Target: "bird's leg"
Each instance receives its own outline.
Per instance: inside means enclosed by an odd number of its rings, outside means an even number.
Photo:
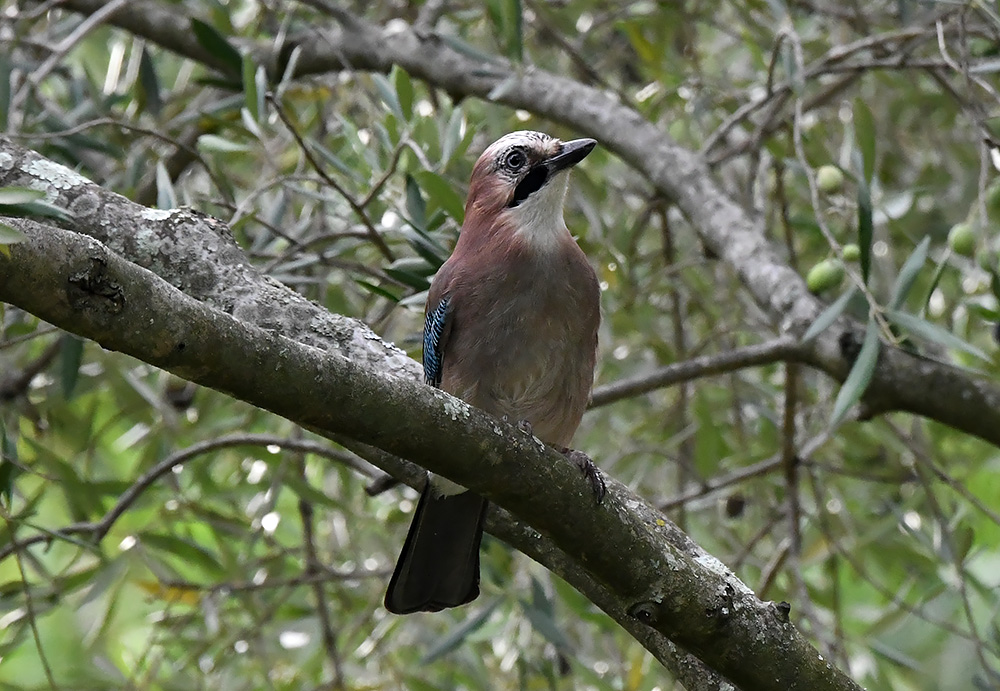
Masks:
[[[590,484],[593,493],[598,504],[601,504],[606,493],[606,485],[602,474],[600,470],[589,456],[583,452],[565,447],[558,449],[566,458],[579,468]]]

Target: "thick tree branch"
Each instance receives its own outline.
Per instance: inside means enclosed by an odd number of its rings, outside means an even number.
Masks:
[[[101,240],[132,261],[154,272],[189,295],[251,323],[306,344],[340,352],[355,362],[369,363],[373,368],[420,381],[420,366],[381,340],[362,322],[326,312],[287,288],[271,281],[249,264],[222,223],[188,209],[165,212],[148,210],[0,137],[0,184],[27,186],[46,190],[50,201],[75,212],[74,229]],[[602,587],[586,572],[550,543],[522,525],[510,524],[510,516],[493,513],[489,521],[490,531],[550,568],[562,563],[560,574],[585,594],[599,596]],[[633,634],[644,630],[647,634],[636,637],[690,689],[720,689],[721,679],[659,634],[631,620],[620,621]],[[329,434],[325,435],[415,487],[421,487],[425,473],[413,464],[342,434]],[[31,234],[44,227],[21,219],[10,219],[10,223]],[[89,526],[78,526],[90,535]]]
[[[847,677],[824,661],[788,620],[787,609],[761,601],[717,560],[703,552],[649,504],[612,480],[604,506],[595,506],[589,487],[571,464],[533,438],[440,391],[419,384],[409,378],[391,376],[256,327],[188,297],[152,273],[124,260],[95,239],[28,221],[28,241],[11,246],[11,258],[0,258],[0,298],[70,331],[313,428],[348,436],[415,462],[480,492],[550,537],[571,560],[582,565],[614,596],[604,604],[618,621],[637,620],[692,652],[744,689],[857,689]]]
[[[688,691],[728,691],[730,684],[695,656],[687,653],[657,631],[633,617],[619,615],[624,610],[622,600],[609,588],[597,579],[580,563],[571,558],[550,539],[501,507],[495,505],[487,515],[486,529],[489,533],[503,540],[565,580],[611,617],[661,662]],[[339,435],[326,435],[410,486],[421,489],[425,480],[425,473],[412,463],[378,449]]]

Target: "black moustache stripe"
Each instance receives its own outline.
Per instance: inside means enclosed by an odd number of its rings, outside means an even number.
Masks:
[[[532,169],[516,187],[512,198],[508,206],[512,208],[517,206],[525,200],[533,193],[542,188],[548,178],[548,172],[546,168],[540,165]]]

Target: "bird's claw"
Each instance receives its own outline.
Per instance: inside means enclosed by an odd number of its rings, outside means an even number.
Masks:
[[[591,489],[599,506],[602,503],[606,493],[606,483],[600,470],[588,455],[580,451],[563,447],[560,451],[566,458],[577,466],[591,485]]]
[[[533,428],[530,422],[526,419],[517,420],[516,426],[518,430],[526,435],[531,436],[533,435]],[[505,423],[510,423],[510,416],[505,414],[500,419]]]

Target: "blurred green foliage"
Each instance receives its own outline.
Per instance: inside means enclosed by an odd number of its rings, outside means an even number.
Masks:
[[[398,619],[383,612],[380,598],[416,498],[408,488],[367,496],[367,477],[326,455],[285,450],[278,443],[225,445],[192,456],[146,488],[101,538],[65,527],[99,522],[144,471],[197,443],[253,433],[291,441],[309,435],[280,419],[64,334],[9,306],[1,313],[0,378],[41,365],[27,388],[0,399],[0,546],[41,534],[52,538],[0,560],[0,684],[5,688],[295,689],[344,687],[359,689],[669,689],[675,684],[647,652],[573,589],[491,537],[484,542],[482,598],[465,609]],[[463,50],[500,55],[616,92],[682,145],[702,151],[734,197],[764,219],[774,241],[802,275],[849,243],[860,247],[845,265],[864,278],[878,305],[903,313],[882,336],[997,377],[997,173],[982,140],[992,135],[1000,22],[989,3],[875,2],[862,7],[805,2],[691,3],[495,0],[449,4],[435,28]],[[37,84],[37,69],[84,17],[28,2],[4,15],[0,115],[20,142],[128,197],[152,206],[192,205],[227,222],[247,254],[267,273],[335,312],[356,316],[417,357],[425,287],[458,236],[470,167],[483,146],[509,130],[531,127],[569,138],[574,133],[529,113],[450,95],[395,68],[385,75],[346,71],[308,76],[269,75],[247,49],[330,22],[304,3],[157,2],[183,18],[217,70],[111,25],[85,34]],[[804,368],[795,380],[798,480],[790,485],[778,460],[746,478],[741,469],[782,455],[786,368],[777,364],[741,370],[623,400],[589,412],[575,441],[609,473],[656,503],[765,599],[791,602],[793,620],[867,689],[991,688],[1000,659],[1000,451],[941,425],[900,414],[830,428],[839,386]],[[693,228],[635,172],[600,147],[573,175],[566,220],[598,271],[604,291],[598,386],[672,362],[767,340],[775,333],[728,267],[705,253]],[[401,2],[346,3],[372,22],[415,21],[426,6]],[[983,263],[948,250],[948,229],[969,222]],[[829,164],[847,172],[843,185],[812,195],[815,169]],[[274,104],[338,188],[318,176]],[[962,75],[951,62],[977,59],[984,71]],[[840,306],[865,320],[870,306],[845,298]],[[789,528],[789,494],[801,513],[798,531]],[[699,496],[698,488],[728,477],[723,489]],[[308,569],[309,533],[321,568]],[[36,204],[7,191],[0,202]],[[0,226],[0,244],[19,240]]]

